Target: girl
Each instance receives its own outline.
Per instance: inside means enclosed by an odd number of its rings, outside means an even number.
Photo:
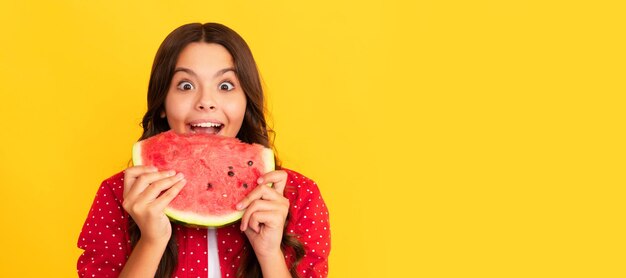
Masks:
[[[84,250],[77,263],[78,273],[83,277],[326,277],[330,242],[328,212],[315,182],[294,171],[280,167],[277,160],[277,169],[260,177],[259,184],[274,183],[275,187],[258,186],[236,207],[245,211],[243,218],[234,224],[215,229],[188,227],[170,222],[163,210],[185,185],[185,178],[179,173],[149,166],[133,166],[107,179],[101,184],[78,240],[78,247]],[[248,46],[237,33],[225,26],[213,23],[202,24],[196,23],[181,26],[168,35],[159,48],[153,64],[148,90],[148,109],[143,119],[141,140],[170,129],[178,133],[211,133],[238,138],[244,142],[261,144],[271,148],[269,133],[264,114],[264,96],[255,62]]]

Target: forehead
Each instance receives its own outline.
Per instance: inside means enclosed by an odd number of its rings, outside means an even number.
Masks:
[[[176,63],[176,67],[181,67],[188,68],[199,74],[212,74],[222,69],[233,67],[233,59],[229,52],[221,45],[213,43],[195,42],[186,46],[181,52]]]

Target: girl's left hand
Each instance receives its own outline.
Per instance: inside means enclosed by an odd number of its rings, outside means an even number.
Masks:
[[[282,195],[286,186],[287,172],[280,170],[276,170],[265,174],[258,179],[258,186],[252,191],[237,205],[237,209],[246,209],[241,221],[240,230],[244,231],[252,246],[258,259],[275,256],[282,253],[280,247],[285,223],[289,207],[289,200]],[[273,188],[265,185],[269,183],[273,183]]]

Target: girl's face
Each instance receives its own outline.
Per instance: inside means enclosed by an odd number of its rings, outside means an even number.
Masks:
[[[196,42],[188,44],[179,55],[172,80],[165,101],[165,113],[161,116],[166,116],[170,128],[179,134],[194,133],[204,133],[217,134],[229,137],[236,137],[241,127],[246,109],[246,98],[234,70],[233,59],[229,52],[221,45],[212,43]]]

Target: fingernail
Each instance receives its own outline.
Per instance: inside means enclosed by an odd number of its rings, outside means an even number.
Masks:
[[[156,167],[152,166],[150,166],[148,170],[148,171],[153,172],[159,171],[158,170]]]
[[[169,171],[165,174],[169,177],[173,176],[177,173],[173,170],[171,170]]]
[[[184,174],[181,172],[180,172],[176,174],[176,178],[179,179],[179,180],[184,178]]]
[[[236,209],[241,210],[243,206],[243,204],[242,203],[238,203],[236,206]]]
[[[263,180],[264,179],[260,178],[258,180],[257,178],[257,183],[260,184],[262,184]]]

